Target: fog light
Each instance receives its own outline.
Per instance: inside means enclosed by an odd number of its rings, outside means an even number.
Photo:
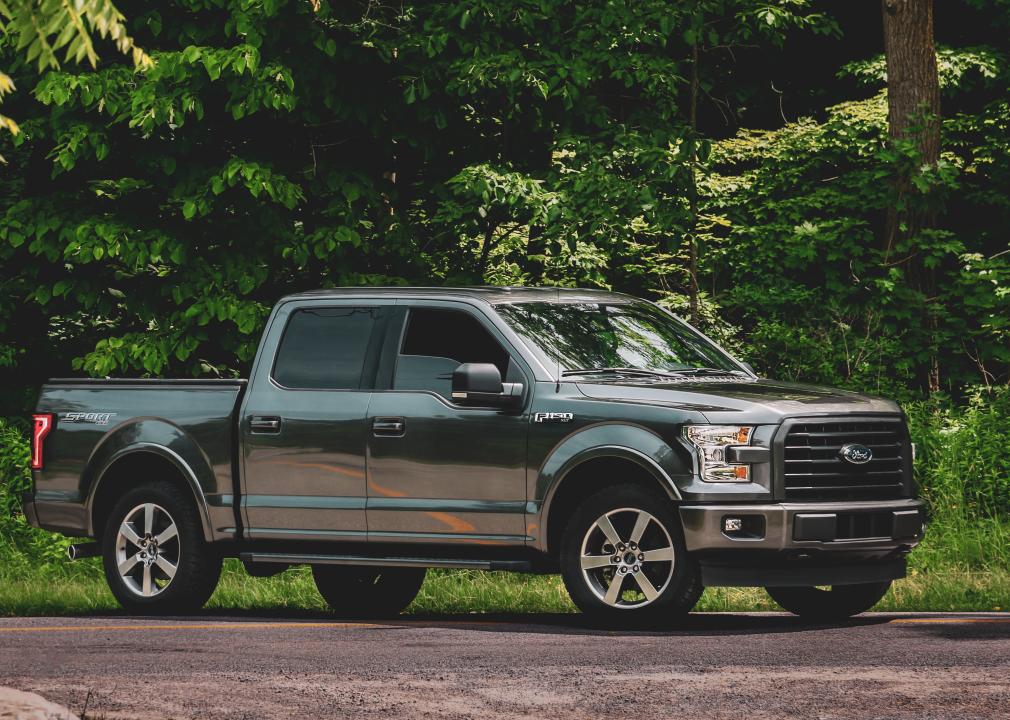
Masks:
[[[738,532],[742,530],[743,526],[743,522],[742,518],[726,517],[723,521],[723,532]]]

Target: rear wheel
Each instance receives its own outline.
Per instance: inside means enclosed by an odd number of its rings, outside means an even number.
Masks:
[[[128,491],[113,508],[104,532],[102,546],[103,564],[109,588],[125,610],[140,614],[170,614],[191,612],[200,609],[213,593],[220,576],[222,560],[204,541],[200,518],[188,493],[169,483],[149,483]]]
[[[605,489],[586,499],[575,511],[564,533],[561,546],[561,569],[566,586],[573,601],[584,613],[607,624],[671,621],[691,610],[702,592],[697,564],[687,553],[675,507],[668,500],[637,485],[622,485]]]
[[[801,617],[818,620],[834,620],[843,619],[857,615],[870,609],[882,599],[892,584],[888,581],[873,583],[831,586],[828,590],[815,587],[770,587],[766,589],[771,598],[784,609]]]
[[[324,565],[313,565],[312,570],[316,586],[323,598],[336,614],[351,617],[383,617],[397,615],[411,603],[422,586],[426,573],[425,568]]]

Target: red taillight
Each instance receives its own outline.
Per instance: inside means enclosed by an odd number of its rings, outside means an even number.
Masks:
[[[36,414],[32,416],[34,421],[33,428],[31,450],[31,468],[35,470],[42,469],[43,465],[43,448],[44,440],[51,430],[53,425],[53,414]]]

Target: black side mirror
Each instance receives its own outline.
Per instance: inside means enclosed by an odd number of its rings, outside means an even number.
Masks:
[[[754,375],[758,375],[757,374],[754,368],[750,363],[746,362],[741,362],[741,363],[745,369],[749,372]]]
[[[492,363],[464,363],[457,367],[452,376],[452,399],[462,405],[505,407],[515,407],[521,405],[523,389],[522,383],[503,383],[499,369]]]

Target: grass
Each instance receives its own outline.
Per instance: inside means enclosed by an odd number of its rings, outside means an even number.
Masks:
[[[897,582],[876,609],[888,611],[998,611],[1010,609],[1010,524],[995,520],[953,515],[932,523],[924,543],[912,553],[909,577]],[[559,577],[468,571],[431,571],[417,599],[407,611],[412,614],[527,613],[565,613],[576,612]],[[0,545],[0,615],[66,615],[113,612],[119,609],[107,587],[97,558],[69,565],[53,559],[36,568],[11,554],[14,549]],[[219,587],[207,607],[219,611],[234,610],[297,614],[326,611],[325,605],[316,591],[308,568],[295,568],[272,578],[250,578],[237,561],[228,561]],[[778,609],[760,588],[708,588],[697,606],[698,611],[753,611]]]

